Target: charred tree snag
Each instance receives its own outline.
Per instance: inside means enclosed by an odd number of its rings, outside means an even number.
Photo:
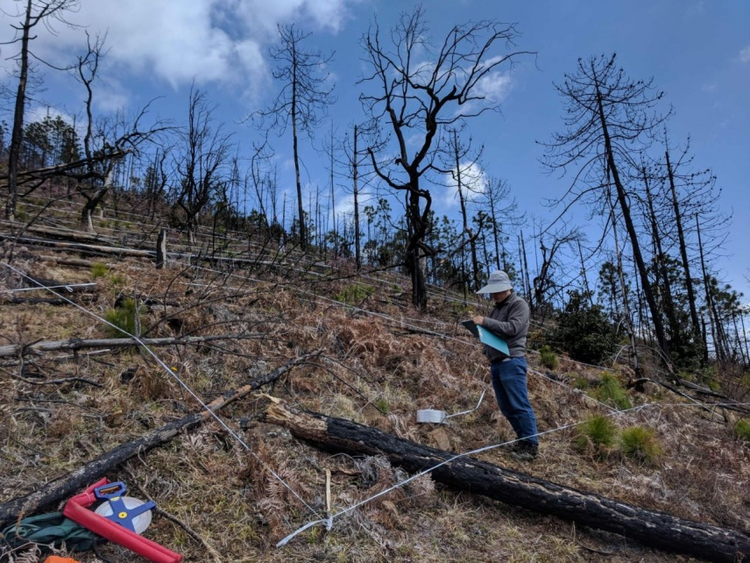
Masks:
[[[353,422],[293,408],[276,400],[266,411],[265,421],[287,427],[295,437],[305,440],[326,451],[365,455],[385,455],[391,463],[414,473],[435,467],[431,474],[435,480],[454,488],[489,497],[508,504],[574,521],[579,524],[619,534],[661,550],[682,553],[716,562],[736,562],[750,556],[750,536],[738,531],[686,520],[664,513],[641,508],[595,494],[578,490],[510,470],[469,457],[463,457],[444,463],[457,456],[453,453],[426,447]]]
[[[157,242],[156,251],[156,269],[161,269],[165,266],[167,259],[167,228],[162,228],[159,234]]]
[[[55,480],[24,496],[13,499],[0,506],[0,530],[16,520],[32,514],[45,507],[63,501],[79,492],[119,465],[133,457],[170,440],[183,430],[190,430],[211,418],[211,413],[215,412],[255,390],[277,379],[293,367],[304,363],[316,354],[313,353],[297,358],[278,368],[255,379],[246,385],[234,391],[228,396],[219,398],[207,405],[209,409],[189,415],[165,425],[137,440],[123,444],[104,454],[70,473]]]

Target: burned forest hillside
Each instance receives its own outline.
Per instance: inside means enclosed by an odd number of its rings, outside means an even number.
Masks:
[[[193,243],[154,217],[108,213],[95,219],[95,232],[80,231],[59,202],[49,208],[22,208],[28,221],[2,224],[0,283],[0,456],[0,513],[3,529],[28,516],[58,511],[72,497],[102,478],[127,483],[129,496],[156,502],[151,525],[142,535],[194,562],[309,562],[582,561],[642,562],[741,560],[750,541],[750,442],[740,433],[750,419],[746,382],[734,375],[735,387],[710,388],[686,372],[668,374],[646,362],[637,378],[625,354],[605,366],[583,364],[543,347],[550,320],[534,319],[530,341],[528,387],[541,432],[539,457],[532,462],[515,461],[502,446],[514,437],[496,405],[480,344],[460,323],[490,306],[479,297],[430,286],[426,311],[411,306],[409,280],[396,269],[358,271],[352,258],[313,253],[238,232],[201,230]],[[659,544],[586,514],[596,507],[589,500],[556,517],[548,501],[562,490],[597,501],[623,513],[641,510],[660,519]],[[736,556],[669,547],[675,523],[694,522],[736,546]],[[478,484],[449,482],[431,461],[447,453],[454,471],[479,467],[499,481],[492,496]],[[81,553],[53,552],[85,562],[145,561],[112,541]],[[3,542],[0,561],[42,562],[48,553],[29,543],[15,548]],[[442,423],[417,423],[417,410],[438,409],[449,415]],[[369,439],[332,437],[334,424]],[[511,483],[520,484],[528,496],[501,495]],[[163,256],[157,268],[157,239],[163,231]],[[410,457],[398,448],[416,448],[425,458]]]

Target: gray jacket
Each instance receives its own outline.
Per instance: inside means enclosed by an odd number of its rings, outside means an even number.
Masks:
[[[485,316],[482,326],[506,341],[508,345],[511,357],[524,357],[528,330],[530,323],[530,310],[528,304],[519,296],[514,291],[501,303],[494,306],[489,316]],[[485,345],[484,352],[490,361],[500,359],[505,356],[493,348]]]

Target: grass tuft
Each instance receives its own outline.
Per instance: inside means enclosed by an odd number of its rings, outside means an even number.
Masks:
[[[104,277],[108,271],[108,267],[104,263],[98,262],[94,262],[91,267],[91,275],[93,279],[98,279]]]
[[[583,390],[589,389],[591,385],[589,381],[585,377],[581,376],[576,376],[573,380],[572,387],[576,389]]]
[[[360,306],[374,291],[374,287],[367,285],[354,284],[347,286],[340,292],[336,296],[336,300],[353,306]]]
[[[652,464],[656,462],[663,450],[653,430],[642,426],[634,426],[623,430],[620,439],[620,444],[623,454],[639,462]]]
[[[612,374],[608,373],[604,373],[594,394],[597,399],[602,402],[614,406],[620,410],[624,410],[632,408],[632,404],[625,390],[618,379]]]
[[[606,457],[616,441],[617,435],[617,427],[612,419],[606,416],[594,416],[579,427],[579,432],[574,439],[574,447],[579,453],[592,452],[601,457]]]
[[[736,422],[734,429],[737,438],[744,441],[750,442],[750,420],[741,419]]]
[[[544,345],[539,349],[540,355],[540,361],[541,365],[551,370],[556,370],[559,365],[559,361],[557,355],[548,345]]]
[[[131,298],[126,298],[120,307],[107,311],[104,315],[105,320],[115,326],[106,325],[105,329],[108,335],[113,338],[125,338],[128,336],[121,331],[125,331],[129,334],[138,336],[141,331],[144,307]]]

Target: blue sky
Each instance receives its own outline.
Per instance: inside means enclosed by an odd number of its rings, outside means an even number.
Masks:
[[[518,25],[517,49],[536,52],[499,76],[502,115],[490,114],[469,123],[475,144],[484,143],[483,173],[507,180],[521,210],[545,223],[558,213],[543,206],[545,199],[562,196],[569,180],[546,175],[538,164],[543,152],[535,141],[545,141],[562,128],[562,102],[552,85],[575,71],[577,59],[617,52],[619,64],[635,79],[652,79],[676,111],[669,123],[671,139],[681,143],[691,134],[696,168],[712,168],[722,192],[720,206],[734,215],[723,257],[717,264],[727,282],[750,297],[750,263],[746,240],[750,240],[750,5],[746,0],[535,0],[435,0],[423,2],[433,37],[438,42],[453,24],[487,18]],[[272,100],[276,93],[267,52],[275,37],[275,23],[293,23],[312,34],[309,47],[336,53],[330,68],[339,100],[330,113],[339,134],[364,118],[358,101],[363,53],[358,41],[376,15],[382,29],[389,29],[401,11],[410,11],[416,2],[399,0],[205,0],[198,2],[179,0],[81,0],[80,10],[67,16],[70,22],[86,26],[91,35],[107,33],[107,52],[96,93],[97,110],[103,113],[120,110],[133,113],[154,97],[153,113],[185,120],[189,87],[195,82],[217,106],[216,116],[250,154],[250,142],[259,137],[238,120]],[[45,90],[35,94],[31,106],[68,116],[81,112],[83,95],[82,87],[61,72],[39,70],[45,74]],[[53,32],[40,28],[34,52],[58,65],[70,64],[86,42],[83,31],[57,23]],[[306,185],[326,189],[329,181],[323,158],[305,147]],[[272,137],[282,182],[291,185],[290,142]],[[0,41],[9,41],[19,4],[15,0],[1,0]],[[438,213],[456,214],[456,201],[442,197],[436,204]],[[3,45],[1,65],[11,68],[7,58],[17,51],[13,45]],[[319,144],[331,126],[325,124],[316,138]],[[336,199],[345,205],[344,185]],[[585,212],[579,211],[575,220],[585,222]],[[9,109],[8,101],[1,101],[3,113]]]

